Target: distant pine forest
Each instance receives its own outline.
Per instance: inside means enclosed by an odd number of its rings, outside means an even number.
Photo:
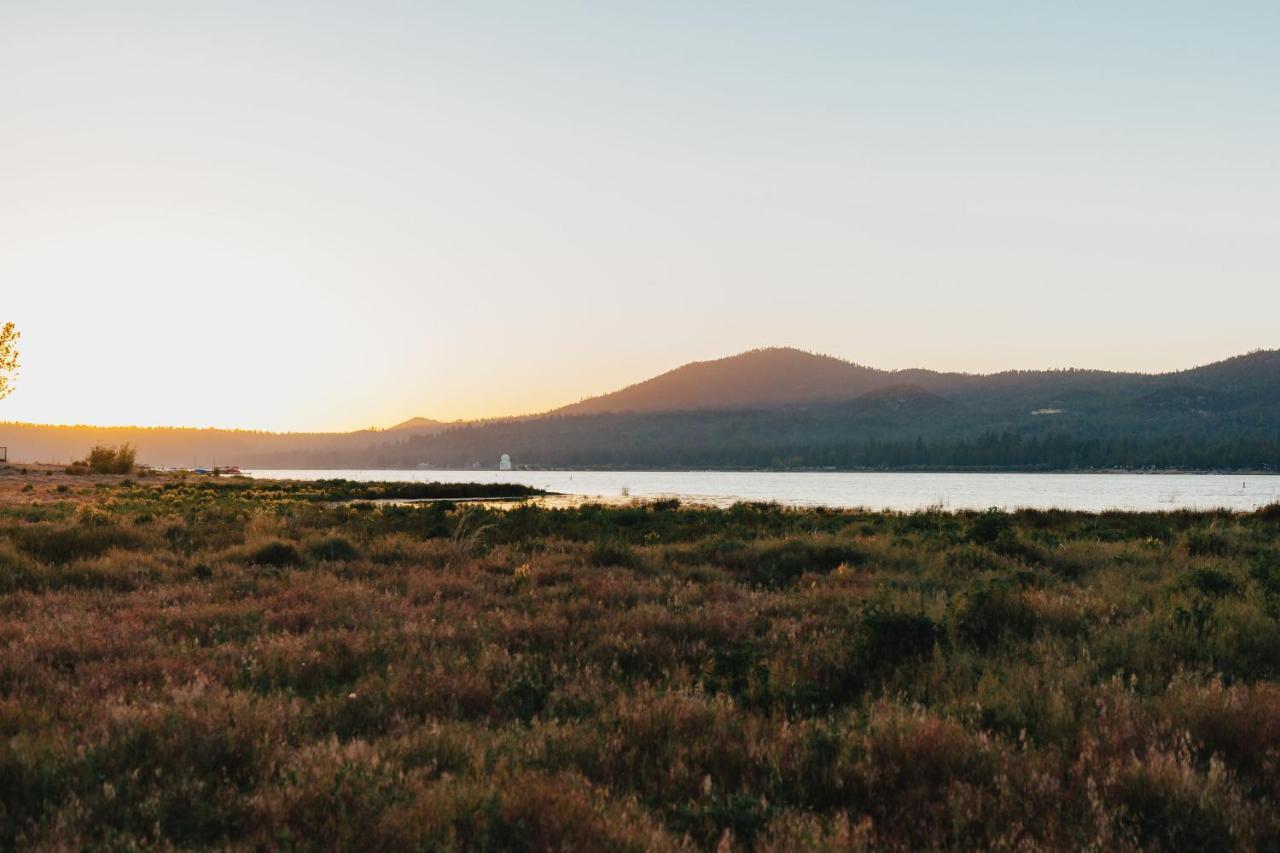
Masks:
[[[773,412],[715,412],[576,416],[461,426],[376,447],[280,454],[266,461],[270,467],[329,468],[495,467],[500,454],[509,453],[517,467],[627,469],[801,469],[1054,471],[1116,469],[1280,471],[1280,433],[1267,423],[1225,423],[1215,418],[1197,428],[1185,424],[1101,423],[1080,420],[1072,431],[1056,426],[974,428],[951,422],[860,424],[830,412]]]
[[[1066,433],[1026,434],[1011,430],[984,432],[971,438],[951,439],[942,437],[899,439],[880,437],[799,444],[768,441],[766,436],[742,436],[735,443],[625,442],[630,436],[614,434],[617,443],[605,445],[566,441],[562,444],[518,447],[516,463],[541,467],[598,468],[714,468],[928,470],[1014,470],[1033,471],[1111,469],[1280,470],[1280,438],[1274,434],[1228,437],[1191,434],[1138,435],[1128,434],[1074,435]],[[410,442],[387,463],[402,463],[419,456],[432,465],[462,467],[489,459],[483,452],[490,442],[479,436],[442,436],[436,441]]]

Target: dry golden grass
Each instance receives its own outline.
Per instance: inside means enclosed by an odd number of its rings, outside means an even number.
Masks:
[[[853,513],[743,505],[720,511],[660,505],[561,508],[333,503],[343,486],[78,477],[74,492],[46,488],[58,475],[0,476],[0,845],[7,847],[172,847],[348,849],[1276,849],[1280,838],[1280,514],[1175,513],[1166,515]]]

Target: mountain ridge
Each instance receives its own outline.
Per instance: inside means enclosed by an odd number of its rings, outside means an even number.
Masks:
[[[1280,350],[1261,350],[1188,369],[1155,374],[1081,369],[1003,371],[991,374],[948,373],[924,369],[884,370],[787,347],[754,350],[721,359],[690,363],[610,393],[541,414],[449,423],[414,417],[386,429],[339,433],[282,434],[248,431],[140,428],[61,427],[0,422],[0,445],[10,446],[10,459],[53,461],[80,458],[92,443],[129,441],[138,447],[140,461],[158,465],[225,464],[269,468],[401,468],[430,464],[448,467],[492,466],[506,452],[521,465],[603,467],[845,467],[1002,465],[1065,468],[1111,465],[1202,468],[1280,466]],[[914,442],[909,450],[883,451],[902,442]]]
[[[1068,381],[1094,383],[1123,379],[1154,383],[1171,376],[1193,378],[1199,370],[1230,371],[1259,358],[1273,364],[1280,385],[1280,350],[1261,350],[1196,367],[1159,373],[1077,368],[1020,370],[1010,369],[985,374],[939,371],[926,368],[887,370],[793,347],[763,347],[716,359],[690,362],[633,384],[548,411],[541,416],[748,408],[848,400],[875,389],[899,385],[915,385],[927,391],[953,393],[973,387],[1007,387],[1039,382],[1059,384]]]
[[[446,467],[482,465],[506,452],[520,464],[550,467],[668,467],[1077,470],[1101,467],[1280,470],[1280,351],[1262,350],[1194,368],[1155,374],[1076,369],[960,374],[923,370],[884,371],[792,349],[767,349],[685,366],[622,389],[538,416],[501,423],[465,424],[404,444],[402,458]]]

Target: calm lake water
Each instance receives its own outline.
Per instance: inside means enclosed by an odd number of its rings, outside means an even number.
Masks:
[[[602,499],[677,497],[687,501],[726,506],[737,501],[775,501],[789,505],[911,510],[938,505],[948,509],[1023,508],[1058,508],[1093,511],[1112,509],[1139,510],[1168,510],[1186,508],[1223,508],[1249,510],[1280,501],[1280,475],[925,473],[773,472],[658,472],[431,470],[258,470],[245,472],[253,476],[303,480],[337,478],[364,481],[519,483],[563,494]]]

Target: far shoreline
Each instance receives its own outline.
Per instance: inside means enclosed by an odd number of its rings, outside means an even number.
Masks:
[[[992,474],[1059,475],[1243,476],[1260,477],[1280,476],[1280,469],[1152,468],[1045,468],[971,467],[885,468],[652,467],[573,466],[516,467],[508,471],[493,468],[443,466],[426,468],[414,467],[320,467],[316,466],[270,467],[249,464],[238,466],[241,471],[274,474],[282,472],[328,472],[341,473],[364,472],[425,473],[433,472],[490,474],[585,473],[736,474]],[[10,460],[0,463],[0,471],[26,468],[43,472],[62,472],[68,467],[61,463]],[[139,467],[159,473],[196,473],[196,469],[177,466],[152,465],[142,462]]]

